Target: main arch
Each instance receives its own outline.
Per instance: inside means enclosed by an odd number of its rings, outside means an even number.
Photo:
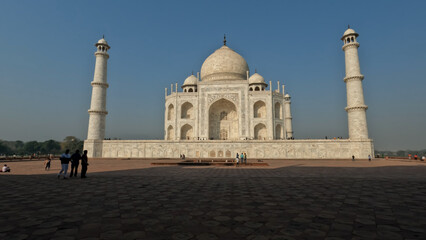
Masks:
[[[234,103],[228,100],[224,99],[220,99],[211,105],[209,109],[209,139],[214,140],[235,140],[239,139],[238,135],[239,131],[238,118],[237,109]]]

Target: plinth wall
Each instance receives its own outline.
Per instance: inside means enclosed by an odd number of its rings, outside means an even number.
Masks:
[[[88,150],[88,157],[119,158],[177,158],[182,154],[189,158],[235,158],[236,153],[246,152],[249,158],[266,159],[348,159],[353,155],[357,158],[367,159],[369,155],[374,156],[374,149],[372,139],[362,140],[350,140],[346,139],[338,140],[312,140],[281,140],[261,141],[251,140],[231,141],[209,140],[205,141],[191,140],[174,141],[156,140],[85,140],[83,149]]]

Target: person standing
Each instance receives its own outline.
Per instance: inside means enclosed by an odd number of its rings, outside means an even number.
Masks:
[[[76,150],[74,154],[71,157],[71,166],[70,179],[73,175],[74,172],[74,177],[77,177],[77,173],[79,164],[79,159],[80,161],[81,157],[79,150]]]
[[[355,159],[355,156],[353,154],[352,156],[352,161],[356,160]]]
[[[83,155],[81,157],[81,162],[82,166],[81,173],[81,178],[86,178],[87,166],[89,165],[88,163],[87,150],[84,150]]]
[[[371,155],[368,155],[368,160],[371,161]]]
[[[244,164],[247,164],[247,155],[244,151],[243,156],[244,154]]]
[[[240,159],[241,165],[243,163],[244,157],[243,151],[240,155]]]
[[[71,157],[69,153],[70,150],[68,149],[61,155],[60,159],[61,163],[61,171],[58,173],[57,178],[59,179],[61,175],[62,173],[63,175],[63,179],[67,179],[66,176],[68,168],[69,162],[71,159]]]

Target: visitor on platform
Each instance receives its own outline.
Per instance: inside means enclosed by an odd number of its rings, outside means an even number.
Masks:
[[[45,163],[45,169],[46,171],[50,169],[51,162],[52,158],[52,156],[53,155],[49,154],[46,159],[44,165]]]
[[[244,151],[244,155],[243,153],[244,157],[244,164],[247,164],[247,155]]]
[[[81,172],[81,178],[86,178],[87,166],[89,165],[88,163],[87,150],[84,150],[83,155],[81,157],[81,163],[82,167]]]
[[[242,164],[244,159],[244,155],[242,152],[240,155],[240,160],[241,164]]]
[[[368,160],[371,161],[371,155],[368,155]]]
[[[424,156],[422,156],[421,161],[425,161],[426,159],[426,157]]]
[[[71,151],[68,149],[60,156],[61,166],[61,171],[58,173],[57,178],[59,179],[61,175],[63,175],[63,179],[67,179],[66,176],[70,160],[71,160],[71,157],[69,153]]]
[[[356,160],[355,159],[355,156],[353,154],[352,156],[352,161]]]
[[[11,171],[9,166],[6,165],[8,164],[4,164],[4,166],[2,168],[2,172],[10,172]]]
[[[418,159],[418,155],[416,153],[414,156],[414,160],[417,160]]]
[[[79,150],[76,150],[74,154],[72,154],[71,159],[71,169],[70,176],[68,177],[72,177],[74,174],[74,177],[77,177],[77,173],[79,164],[79,159],[80,161],[81,157]]]

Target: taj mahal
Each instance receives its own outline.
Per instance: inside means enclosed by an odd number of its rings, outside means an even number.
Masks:
[[[362,81],[365,77],[361,74],[358,53],[358,33],[348,27],[342,37],[346,68],[346,76],[343,80],[346,84],[348,124],[349,139],[294,139],[292,126],[291,99],[284,86],[277,82],[275,89],[271,81],[267,83],[262,75],[255,71],[252,75],[245,59],[239,54],[227,46],[226,38],[224,38],[223,45],[206,58],[199,73],[187,77],[180,88],[177,83],[165,89],[164,140],[105,140],[106,117],[108,113],[106,109],[107,73],[107,64],[110,47],[104,37],[96,43],[96,60],[94,78],[92,82],[92,95],[89,116],[88,136],[84,143],[84,147],[92,158],[178,158],[182,153],[191,158],[232,158],[236,152],[246,152],[249,158],[266,159],[321,159],[365,158],[369,155],[374,156],[373,140],[368,137],[366,114],[367,107],[364,102]]]

